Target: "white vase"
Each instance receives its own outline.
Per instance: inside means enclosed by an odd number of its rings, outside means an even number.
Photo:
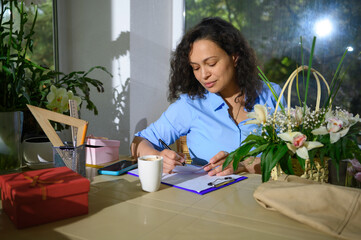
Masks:
[[[43,168],[52,167],[53,165],[53,152],[52,145],[48,138],[46,137],[32,137],[34,138],[29,138],[24,140],[22,144],[23,156],[24,162],[29,168],[34,169],[39,169]]]

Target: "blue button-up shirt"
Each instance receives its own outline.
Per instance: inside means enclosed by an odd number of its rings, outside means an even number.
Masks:
[[[181,136],[187,135],[187,145],[194,164],[201,165],[205,164],[215,155],[220,151],[232,152],[241,145],[241,142],[258,126],[254,124],[244,125],[248,119],[241,122],[237,125],[228,112],[229,107],[219,94],[207,92],[204,99],[197,97],[193,100],[186,94],[182,94],[178,100],[169,106],[157,121],[151,124],[145,129],[135,134],[137,136],[142,137],[151,142],[156,149],[161,150],[164,148],[159,141],[161,138],[166,144],[171,144]],[[256,101],[256,104],[264,104],[274,110],[276,102],[271,92],[265,84],[262,91]],[[281,89],[277,84],[271,84],[279,96]]]

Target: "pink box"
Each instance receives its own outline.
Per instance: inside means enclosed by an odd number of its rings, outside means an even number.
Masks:
[[[102,139],[88,138],[87,143],[88,145],[97,146],[104,146],[102,147],[94,147],[96,148],[88,147],[86,149],[86,162],[87,164],[96,165],[109,162],[114,161],[119,159],[119,151],[120,141],[116,140],[108,140]]]

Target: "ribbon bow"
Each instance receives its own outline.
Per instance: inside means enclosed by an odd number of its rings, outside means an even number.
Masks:
[[[60,183],[64,182],[64,180],[50,181],[40,180],[38,175],[33,177],[28,176],[24,174],[22,175],[27,179],[31,181],[30,187],[39,187],[41,188],[42,196],[42,200],[46,200],[46,186],[43,185],[46,184],[53,184]]]

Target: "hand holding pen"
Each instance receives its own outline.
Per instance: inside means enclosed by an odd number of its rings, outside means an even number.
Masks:
[[[185,165],[185,161],[184,156],[179,156],[177,153],[173,152],[177,155],[175,157],[175,161],[176,161],[180,162],[184,167]],[[159,139],[159,141],[163,146],[165,148],[169,150],[173,150],[161,139]],[[164,161],[164,164],[167,164],[172,165],[172,164],[167,162],[168,161]],[[176,165],[173,164],[174,166],[169,168],[173,169],[174,167]],[[184,159],[184,162],[181,162],[182,158]]]

